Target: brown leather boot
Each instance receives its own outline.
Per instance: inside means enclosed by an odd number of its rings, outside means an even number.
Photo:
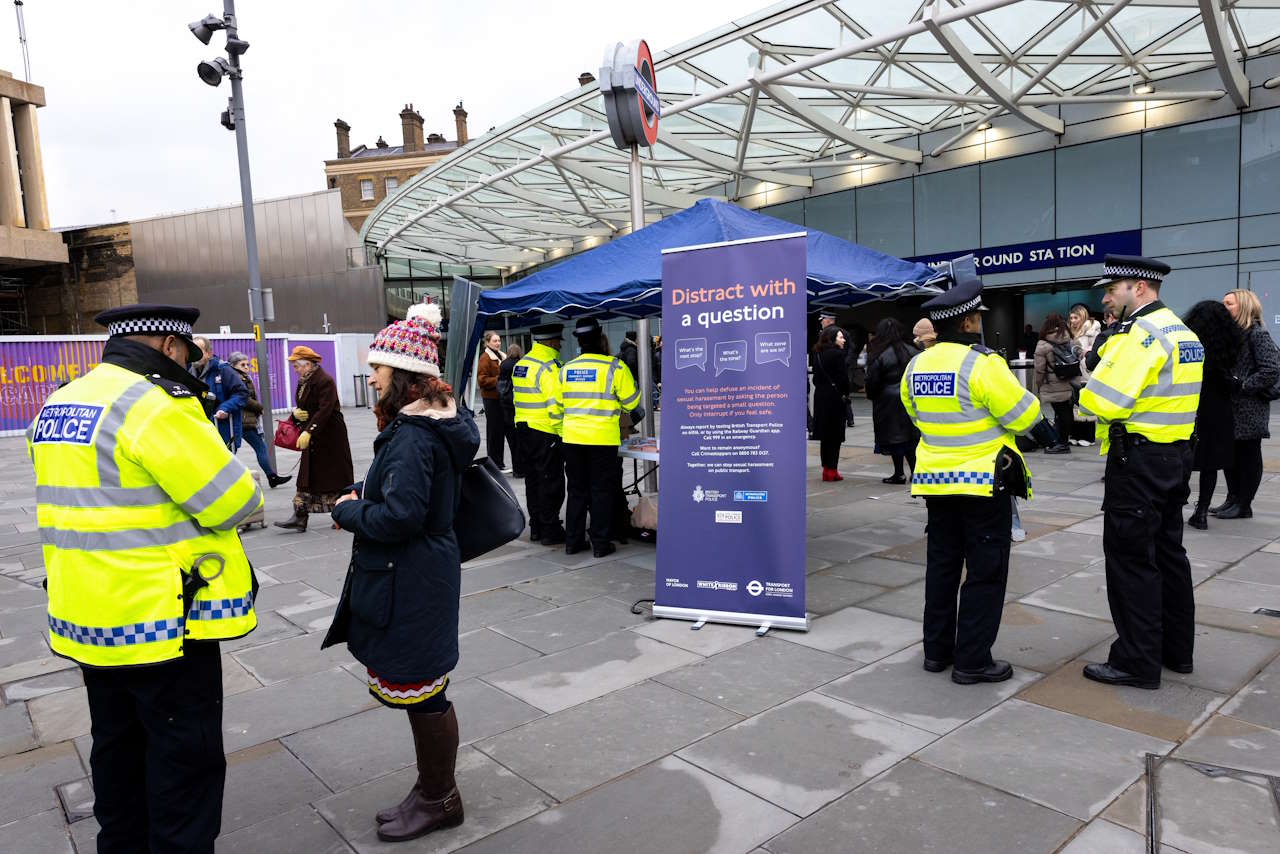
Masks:
[[[381,841],[394,842],[412,840],[433,831],[460,825],[464,819],[463,807],[454,776],[459,734],[455,710],[452,704],[446,712],[435,714],[408,714],[414,738],[418,772],[417,782],[395,816],[378,827],[377,836]]]
[[[279,528],[301,532],[307,531],[308,518],[308,514],[295,509],[293,515],[288,521],[282,522],[275,522],[274,526]]]

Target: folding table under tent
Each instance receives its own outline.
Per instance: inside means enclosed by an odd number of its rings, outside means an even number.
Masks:
[[[504,315],[525,325],[542,322],[543,315],[643,318],[661,313],[661,254],[664,249],[800,232],[803,227],[715,199],[703,199],[682,211],[501,288],[480,294],[477,317],[467,349],[465,383],[484,329],[496,318]],[[806,251],[808,307],[847,307],[870,301],[939,293],[946,275],[926,265],[902,260],[813,229],[807,229]]]

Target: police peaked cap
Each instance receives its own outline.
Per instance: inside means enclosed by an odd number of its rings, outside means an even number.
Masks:
[[[109,338],[136,335],[175,335],[186,342],[188,349],[188,362],[194,362],[203,357],[203,351],[193,342],[193,327],[200,315],[200,310],[196,307],[155,304],[135,304],[105,310],[94,317],[95,322],[107,328]]]
[[[946,292],[923,303],[922,306],[932,322],[965,315],[976,311],[985,310],[981,303],[982,283],[976,272],[974,256],[970,254],[948,262],[948,275],[952,283]]]
[[[573,334],[576,337],[600,333],[602,328],[599,322],[595,317],[580,319],[574,327]]]
[[[1109,254],[1104,256],[1104,267],[1103,276],[1092,287],[1102,287],[1122,280],[1140,279],[1159,284],[1171,271],[1171,266],[1157,259],[1140,256]]]
[[[536,340],[559,340],[563,338],[563,324],[542,324],[531,327],[531,336]]]

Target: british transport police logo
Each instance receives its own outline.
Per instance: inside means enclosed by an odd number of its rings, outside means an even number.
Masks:
[[[91,444],[94,431],[105,407],[79,404],[51,404],[43,408],[34,428],[32,440],[32,444],[59,443],[87,445]]]
[[[936,373],[913,373],[912,378],[912,397],[955,397],[955,372],[938,372]]]

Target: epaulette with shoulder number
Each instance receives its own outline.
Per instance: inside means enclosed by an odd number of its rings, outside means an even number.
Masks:
[[[975,343],[970,345],[970,349],[984,355],[996,355],[996,351],[981,344]]]
[[[1126,320],[1119,323],[1114,334],[1123,334],[1128,333],[1136,322],[1137,318],[1133,318]]]
[[[193,396],[192,391],[184,385],[169,379],[165,378],[158,374],[147,374],[145,378],[174,398],[185,398]]]

